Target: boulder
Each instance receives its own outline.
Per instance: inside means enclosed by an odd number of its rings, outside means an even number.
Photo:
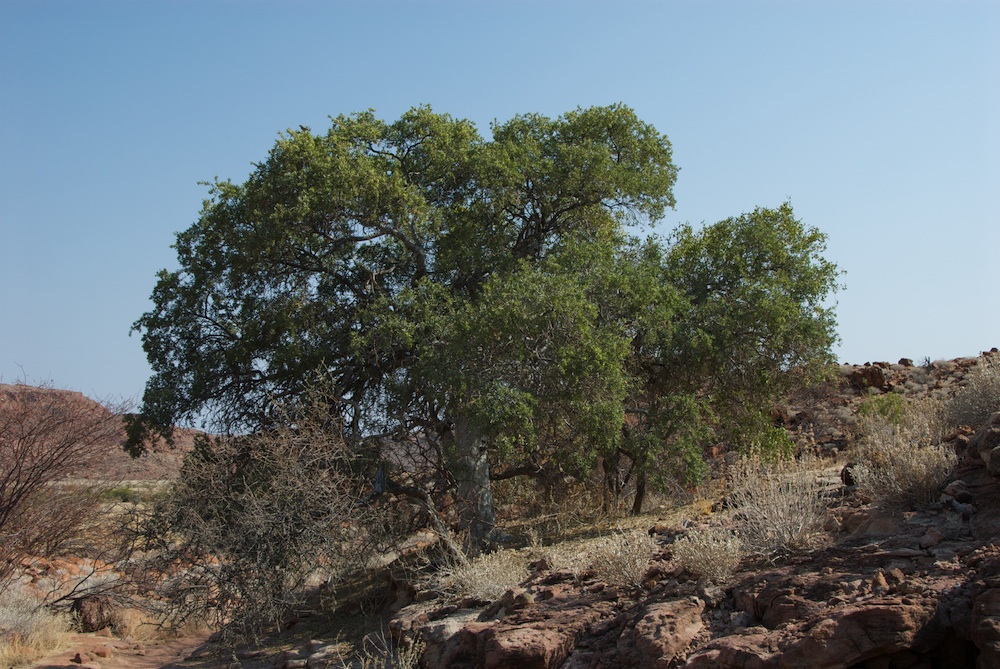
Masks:
[[[642,666],[665,668],[686,649],[705,627],[701,617],[706,603],[698,598],[690,597],[649,605],[644,615],[631,632],[632,640],[640,654]]]
[[[859,389],[873,388],[884,391],[890,390],[892,386],[889,382],[886,372],[880,365],[867,365],[855,369],[848,374],[848,381],[855,387]]]
[[[86,595],[75,600],[71,606],[71,612],[75,617],[81,631],[85,633],[96,632],[114,624],[116,608],[112,599],[105,595]]]
[[[985,669],[989,667],[1000,667],[1000,588],[990,588],[976,598],[972,609],[971,630],[972,640],[980,652],[978,663],[979,669]]]

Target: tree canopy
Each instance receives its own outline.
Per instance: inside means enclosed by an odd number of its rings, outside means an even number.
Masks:
[[[153,308],[135,322],[154,372],[146,387],[141,415],[131,422],[129,445],[137,453],[151,430],[166,433],[175,422],[207,417],[216,431],[254,431],[276,420],[269,408],[300,396],[321,375],[337,399],[346,440],[356,443],[375,437],[415,437],[436,449],[474,537],[482,537],[493,524],[490,467],[522,465],[525,472],[552,465],[583,473],[601,461],[616,478],[623,457],[643,485],[666,458],[673,473],[697,477],[702,444],[720,407],[738,408],[749,422],[759,419],[791,368],[812,369],[827,360],[835,336],[832,310],[824,302],[836,287],[837,267],[822,258],[825,236],[796,220],[789,205],[757,211],[697,230],[681,227],[670,240],[640,239],[628,231],[657,222],[672,205],[676,172],[668,138],[622,105],[574,110],[554,119],[531,113],[494,125],[488,141],[469,123],[418,106],[390,124],[367,112],[334,118],[326,134],[288,130],[243,184],[216,180],[197,222],[177,237],[178,270],[161,272],[152,296]]]

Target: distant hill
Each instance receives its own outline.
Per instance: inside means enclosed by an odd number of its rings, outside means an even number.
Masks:
[[[147,455],[135,460],[121,449],[125,436],[123,423],[122,428],[115,436],[98,445],[106,450],[106,456],[102,461],[99,470],[90,464],[73,474],[80,478],[140,480],[160,480],[176,478],[179,473],[184,454],[192,450],[195,438],[201,431],[176,427],[174,434],[174,443],[171,447],[162,441],[154,444]],[[117,412],[115,407],[106,407],[79,392],[24,384],[0,384],[0,423],[11,405],[9,400],[18,398],[21,402],[45,405],[45,410],[54,412],[95,411],[106,412],[110,415]]]

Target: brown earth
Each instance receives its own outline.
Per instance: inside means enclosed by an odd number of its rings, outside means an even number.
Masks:
[[[149,643],[135,643],[111,637],[108,630],[105,634],[74,634],[66,641],[67,650],[51,655],[32,665],[32,669],[181,669],[206,669],[219,665],[216,655],[206,653],[208,633]]]

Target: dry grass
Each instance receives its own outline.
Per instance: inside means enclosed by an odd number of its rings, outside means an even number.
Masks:
[[[743,557],[743,549],[739,539],[732,530],[719,527],[705,527],[693,529],[673,543],[673,557],[685,570],[701,578],[705,578],[718,583],[726,580],[736,571]]]
[[[64,614],[51,612],[34,597],[26,592],[18,584],[13,584],[0,594],[0,667],[11,667],[29,663],[62,645],[71,625],[69,617]]]
[[[495,552],[481,555],[469,560],[464,564],[459,564],[444,570],[438,574],[438,588],[448,594],[460,597],[467,597],[484,601],[493,601],[499,598],[508,590],[518,585],[528,576],[527,554],[511,550],[500,550]]]
[[[862,494],[886,508],[911,508],[935,501],[954,466],[955,456],[951,449],[939,443],[945,421],[941,414],[949,410],[932,401],[911,402],[897,422],[876,415],[859,420],[859,434],[852,458],[858,463],[852,469],[852,473]]]
[[[653,550],[653,542],[645,532],[635,531],[618,531],[611,535],[601,539],[594,543],[588,555],[591,567],[598,578],[610,585],[621,587],[640,587],[644,579]]]
[[[752,454],[741,459],[731,470],[729,501],[734,509],[737,532],[744,549],[751,554],[769,558],[777,555],[794,553],[814,546],[822,535],[827,516],[827,506],[823,496],[826,487],[818,475],[819,463],[810,460],[796,461],[778,461],[766,459],[757,454]]]
[[[421,641],[416,641],[404,647],[394,643],[382,632],[366,637],[362,643],[360,651],[356,652],[349,660],[341,660],[344,667],[357,667],[361,669],[417,669],[425,649],[425,644]]]
[[[993,357],[981,359],[978,365],[968,373],[965,385],[957,391],[952,399],[948,401],[944,412],[946,422],[951,426],[966,425],[977,429],[995,412],[1000,410],[1000,358]]]

